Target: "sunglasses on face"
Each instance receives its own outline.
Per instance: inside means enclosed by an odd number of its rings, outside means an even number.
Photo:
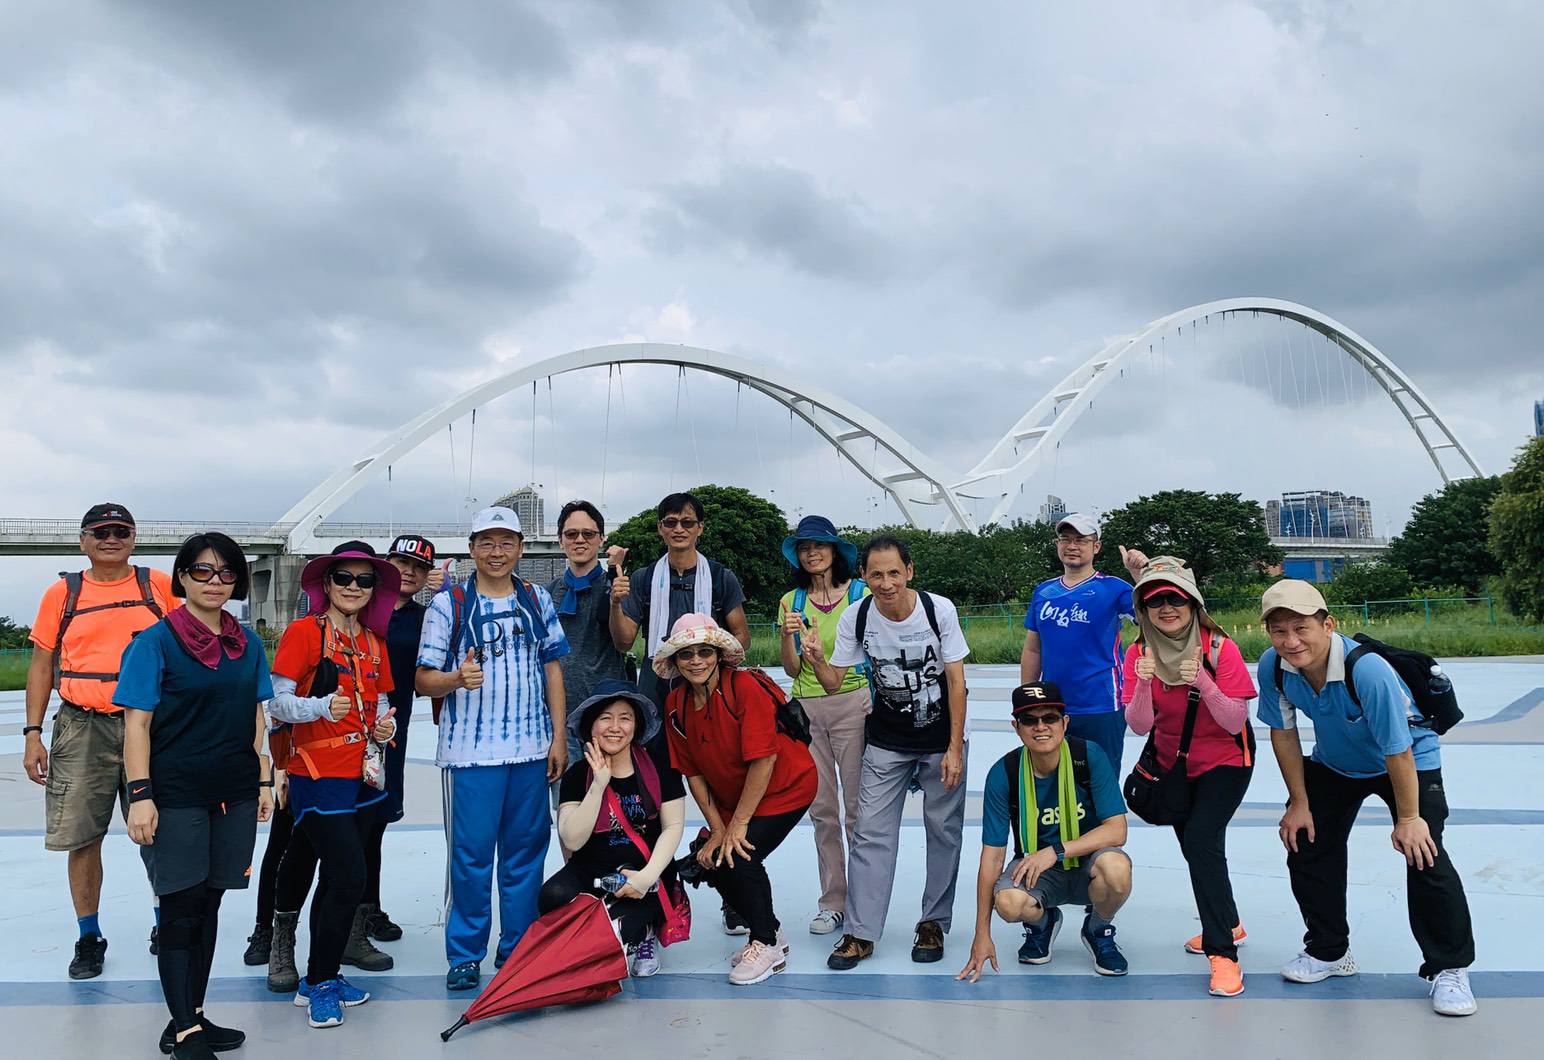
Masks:
[[[1146,608],[1153,609],[1165,607],[1180,608],[1190,603],[1188,597],[1176,592],[1164,592],[1149,597],[1144,601]]]
[[[1016,719],[1021,727],[1028,729],[1033,729],[1043,726],[1049,728],[1054,726],[1065,716],[1058,713],[1045,713],[1041,714],[1028,714],[1020,715]]]
[[[237,581],[238,573],[234,568],[228,566],[217,568],[205,563],[197,563],[186,569],[184,573],[195,581],[201,583],[207,583],[217,578],[222,585],[232,585]]]
[[[694,518],[687,517],[683,518],[670,517],[660,521],[660,526],[667,530],[673,530],[678,528],[688,530],[694,529],[701,524],[701,521]]]
[[[98,541],[107,541],[110,537],[121,541],[133,538],[135,531],[131,528],[120,525],[97,527],[85,532]]]
[[[598,538],[600,534],[599,530],[589,529],[567,529],[562,532],[562,537],[565,541],[576,542],[581,540],[588,541],[592,541]]]
[[[344,570],[335,570],[330,573],[329,580],[335,585],[341,587],[348,587],[355,584],[362,589],[372,589],[378,584],[379,578],[376,572],[370,571],[359,573],[355,573]]]
[[[684,662],[696,659],[708,659],[717,656],[717,649],[710,646],[693,647],[684,648],[675,653],[675,659],[679,662]]]

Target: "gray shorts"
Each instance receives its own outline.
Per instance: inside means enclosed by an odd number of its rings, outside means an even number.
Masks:
[[[257,801],[253,799],[220,807],[172,807],[158,809],[158,825],[153,843],[142,849],[153,891],[158,896],[178,892],[202,883],[220,890],[245,889],[251,877],[257,825]]]
[[[1089,905],[1089,886],[1092,866],[1096,860],[1110,853],[1128,857],[1121,847],[1104,847],[1088,855],[1080,856],[1078,868],[1067,869],[1059,862],[1040,875],[1034,887],[1013,884],[1013,873],[1023,858],[1010,861],[994,884],[993,896],[1004,890],[1017,889],[1029,893],[1044,910],[1066,905]]]

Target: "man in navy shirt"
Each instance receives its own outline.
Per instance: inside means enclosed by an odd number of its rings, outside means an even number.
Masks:
[[[1419,974],[1431,981],[1433,1007],[1440,1015],[1463,1016],[1477,1011],[1466,970],[1475,958],[1471,919],[1461,881],[1441,841],[1447,813],[1437,733],[1422,726],[1409,691],[1386,660],[1368,651],[1354,659],[1354,695],[1348,683],[1347,653],[1358,646],[1338,632],[1321,593],[1306,581],[1284,580],[1268,588],[1262,599],[1262,621],[1273,644],[1258,661],[1259,719],[1271,728],[1271,742],[1290,798],[1279,826],[1293,891],[1306,926],[1303,952],[1283,968],[1283,978],[1307,984],[1358,972],[1350,951],[1346,906],[1348,838],[1365,798],[1376,794],[1395,814],[1391,845],[1406,859],[1409,921],[1424,958]],[[1313,723],[1313,756],[1304,760],[1297,725],[1300,713]]]
[[[1123,655],[1120,640],[1121,619],[1134,616],[1131,583],[1094,571],[1093,563],[1101,548],[1098,523],[1088,515],[1073,512],[1056,525],[1057,553],[1064,567],[1062,576],[1044,581],[1034,588],[1024,622],[1026,633],[1021,659],[1021,682],[1028,683],[1044,680],[1056,683],[1065,697],[1069,734],[1094,743],[1103,750],[1115,774],[1120,772],[1125,725],[1120,695]],[[1147,558],[1139,552],[1122,549],[1122,558],[1128,569],[1138,574]]]

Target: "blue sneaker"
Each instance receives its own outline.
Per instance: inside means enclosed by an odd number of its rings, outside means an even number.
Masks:
[[[309,989],[308,1022],[312,1028],[327,1028],[341,1025],[344,1021],[344,1009],[338,980],[326,980]]]
[[[1039,924],[1024,924],[1025,939],[1018,951],[1018,959],[1021,964],[1041,965],[1050,962],[1051,956],[1052,944],[1062,925],[1063,917],[1060,909],[1054,907],[1046,911]]]
[[[480,984],[480,963],[473,961],[466,961],[451,967],[446,975],[446,986],[448,990],[457,991],[474,989]]]
[[[368,992],[354,986],[344,976],[341,975],[330,981],[338,985],[339,1001],[345,1007],[355,1007],[368,1001],[371,996]],[[293,1002],[296,1007],[307,1008],[313,988],[307,982],[303,976],[298,985],[296,995]]]
[[[1115,941],[1116,930],[1113,924],[1108,924],[1095,931],[1091,931],[1091,917],[1086,917],[1081,932],[1082,941],[1092,957],[1098,973],[1105,976],[1122,976],[1128,973],[1128,963]]]

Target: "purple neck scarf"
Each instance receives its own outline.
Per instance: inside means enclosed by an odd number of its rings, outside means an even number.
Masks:
[[[221,650],[232,660],[240,659],[248,645],[245,632],[235,618],[227,612],[221,611],[221,629],[217,636],[199,619],[192,615],[190,609],[184,606],[172,610],[167,617],[170,628],[184,649],[199,662],[210,669],[218,669]]]

